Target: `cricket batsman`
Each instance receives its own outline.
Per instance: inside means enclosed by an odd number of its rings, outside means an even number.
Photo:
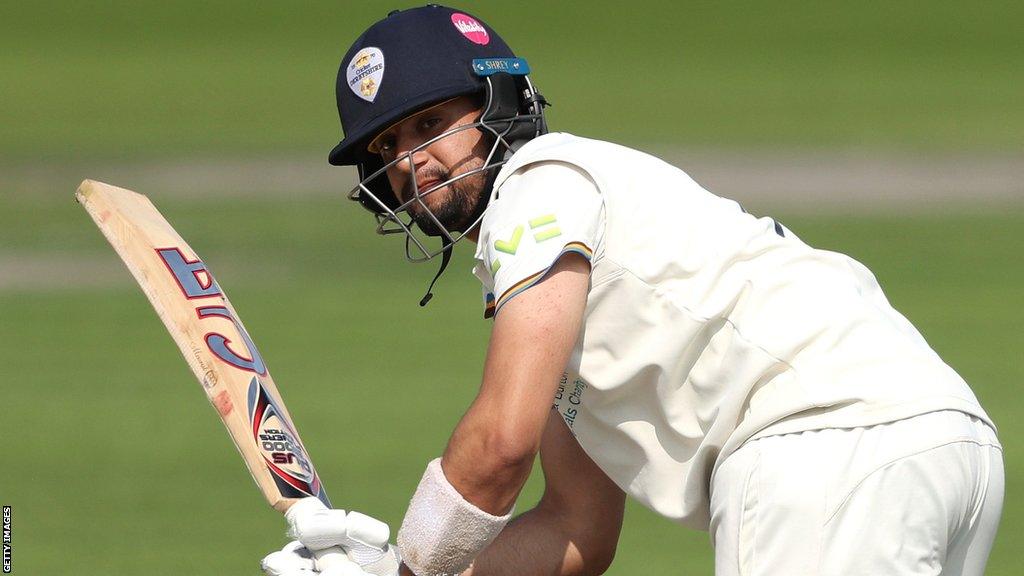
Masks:
[[[736,202],[711,194],[680,170],[650,155],[617,145],[546,130],[544,98],[530,80],[530,69],[486,23],[462,10],[430,5],[391,13],[358,37],[341,62],[335,90],[345,138],[330,152],[330,164],[358,166],[360,181],[349,196],[376,215],[379,233],[404,233],[409,260],[440,258],[440,277],[457,241],[475,242],[475,270],[483,288],[484,314],[493,324],[479,391],[439,457],[428,463],[392,545],[388,526],[363,514],[327,509],[315,498],[304,499],[287,513],[294,542],[262,560],[266,575],[586,575],[606,572],[616,551],[626,495],[679,524],[711,533],[717,575],[982,575],[995,536],[1005,491],[1001,448],[992,422],[964,380],[941,360],[911,323],[890,305],[870,270],[847,255],[811,248],[780,222],[746,213]],[[547,486],[536,507],[515,514],[515,503],[538,454]],[[323,562],[322,550],[338,545],[349,554]]]

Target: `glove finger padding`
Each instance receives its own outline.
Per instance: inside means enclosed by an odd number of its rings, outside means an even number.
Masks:
[[[387,524],[369,516],[351,510],[346,517],[346,536],[351,542],[360,543],[370,547],[381,549],[387,545],[390,538],[390,530]]]
[[[287,511],[286,516],[290,526],[288,535],[302,542],[309,549],[318,550],[336,546],[354,548],[360,545],[381,550],[388,542],[391,533],[387,524],[364,514],[336,509],[328,509],[320,500],[310,497],[299,501]]]
[[[359,564],[349,559],[344,550],[335,547],[317,554],[316,565],[321,576],[369,576]]]
[[[292,541],[281,550],[272,553],[263,558],[261,562],[261,568],[266,576],[311,576],[316,574],[314,561],[310,552],[299,541]]]
[[[289,524],[287,535],[300,541],[311,550],[319,550],[340,544],[346,536],[346,511],[329,509],[318,499],[310,497],[301,500],[290,507],[286,513],[286,518]]]
[[[386,546],[384,556],[377,561],[363,566],[351,559],[342,548],[336,546],[313,553],[298,541],[292,541],[281,550],[271,553],[260,562],[265,576],[397,576],[400,564],[400,560],[394,547]]]
[[[401,560],[394,546],[387,545],[384,550],[384,555],[373,563],[360,563],[352,559],[351,553],[347,554],[339,548],[334,548],[321,552],[316,552],[316,565],[321,575],[334,576],[398,576]]]
[[[285,514],[289,524],[288,534],[302,542],[319,559],[326,555],[320,552],[338,546],[342,547],[349,560],[360,566],[368,574],[389,576],[397,573],[400,560],[396,549],[388,544],[390,529],[385,523],[361,513],[329,509],[317,498],[306,498],[294,504]]]
[[[365,554],[360,554],[358,549],[348,550],[347,557],[359,564],[363,571],[367,574],[375,576],[398,576],[401,559],[397,546],[386,544],[381,551],[374,549],[376,556],[372,558]]]

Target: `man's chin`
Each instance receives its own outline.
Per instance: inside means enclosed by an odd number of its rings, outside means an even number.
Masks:
[[[452,195],[448,198],[423,198],[423,205],[417,204],[411,205],[408,211],[417,228],[424,234],[430,237],[456,236],[465,232],[474,223],[473,211],[465,199],[467,194],[465,190],[452,186]],[[444,187],[430,194],[443,191]],[[431,207],[431,203],[437,204]]]
[[[442,229],[432,217],[425,213],[413,214],[413,220],[417,228],[426,235],[432,237],[440,237],[446,235],[448,232]],[[442,224],[446,223],[443,219],[439,218],[438,219]]]

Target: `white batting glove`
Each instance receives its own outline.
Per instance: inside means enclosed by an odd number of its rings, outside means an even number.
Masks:
[[[318,574],[325,576],[397,576],[401,560],[396,547],[388,544],[390,530],[385,523],[360,513],[329,509],[317,498],[306,498],[293,505],[286,514],[289,525],[288,535],[297,539],[280,551],[268,555],[262,562],[263,571],[269,576],[304,576]]]
[[[261,561],[261,568],[266,576],[376,576],[372,573],[365,571],[356,563],[349,559],[341,548],[330,548],[323,552],[312,553],[298,541],[292,541],[281,550],[270,554]]]
[[[267,555],[261,562],[261,568],[266,576],[299,576],[312,575],[317,573],[312,553],[298,541],[292,541],[279,551]]]

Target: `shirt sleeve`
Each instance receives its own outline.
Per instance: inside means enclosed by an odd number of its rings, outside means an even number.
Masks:
[[[477,262],[476,273],[484,284],[485,318],[496,314],[507,301],[541,281],[554,263],[566,252],[575,252],[592,261],[603,238],[604,222],[604,205],[599,189],[586,173],[571,164],[549,161],[527,165],[508,178],[501,186],[484,215],[476,255]]]

